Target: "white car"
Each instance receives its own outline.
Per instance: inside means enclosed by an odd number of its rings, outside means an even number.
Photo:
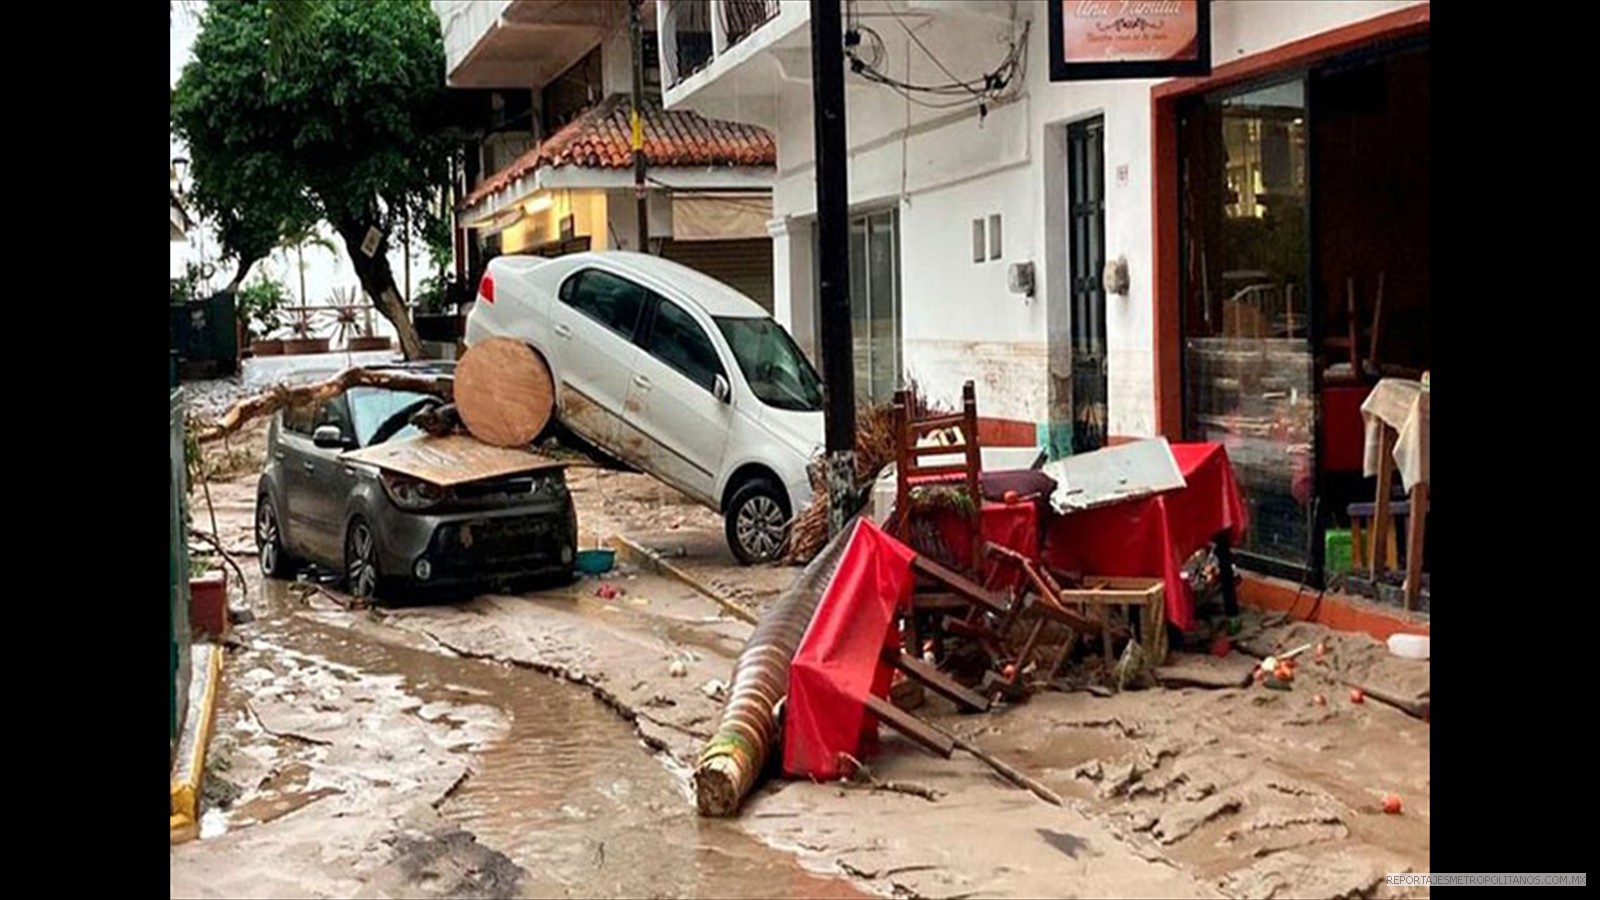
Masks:
[[[784,549],[791,517],[811,501],[807,465],[823,449],[823,391],[818,375],[788,333],[754,301],[713,278],[666,259],[637,253],[615,251],[546,258],[507,255],[490,261],[464,331],[467,346],[491,337],[513,337],[530,345],[548,364],[556,385],[556,417],[568,430],[621,460],[668,483],[724,515],[726,538],[735,556],[745,564],[775,559]]]

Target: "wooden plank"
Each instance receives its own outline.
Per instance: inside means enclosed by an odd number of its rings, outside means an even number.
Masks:
[[[912,605],[915,610],[921,612],[941,611],[946,612],[965,610],[973,604],[973,600],[952,592],[933,592],[929,593],[913,593],[912,598]]]
[[[865,704],[867,711],[877,717],[880,722],[899,732],[930,751],[946,759],[951,757],[955,748],[955,742],[952,737],[937,730],[908,713],[895,707],[885,699],[869,695]]]
[[[960,475],[965,476],[968,468],[964,465],[946,465],[921,467],[913,465],[908,467],[906,480],[909,486],[913,488],[917,486],[913,481],[920,478],[940,478],[952,475]]]
[[[422,435],[399,441],[392,441],[341,454],[341,460],[368,464],[446,487],[481,480],[529,472],[567,467],[568,463],[522,449],[496,447],[466,435],[442,436]]]
[[[919,658],[893,650],[886,650],[883,655],[884,660],[902,671],[908,676],[967,710],[980,712],[988,709],[989,704],[986,698],[956,681]]]
[[[1002,595],[979,586],[971,580],[925,556],[917,555],[913,562],[914,570],[928,575],[957,593],[974,601],[999,615],[1003,615],[1008,611],[1010,604]]]

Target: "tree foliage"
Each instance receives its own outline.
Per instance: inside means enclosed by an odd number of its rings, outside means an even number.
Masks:
[[[363,286],[398,329],[408,356],[419,349],[385,255],[409,208],[415,224],[424,230],[436,217],[428,203],[446,179],[454,142],[444,124],[444,57],[438,22],[425,0],[322,0],[297,6],[292,28],[296,38],[286,53],[273,50],[272,36],[283,32],[282,4],[257,0],[224,0],[207,4],[192,55],[171,98],[171,125],[190,149],[194,203],[216,222],[227,254],[243,262],[263,258],[284,238],[319,220],[329,222],[344,242]],[[369,256],[360,249],[372,228],[380,235],[376,252]]]

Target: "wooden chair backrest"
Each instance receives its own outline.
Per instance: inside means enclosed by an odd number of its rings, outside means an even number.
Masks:
[[[971,499],[970,511],[971,559],[974,570],[978,567],[981,542],[979,515],[982,499],[979,477],[982,468],[974,383],[969,380],[963,386],[961,412],[918,418],[913,415],[909,390],[902,389],[896,392],[893,405],[893,426],[896,439],[896,502],[891,531],[904,540],[909,532],[910,494],[915,479],[935,478],[939,484],[964,487]],[[961,436],[957,442],[934,446],[917,446],[924,436],[951,428],[958,428]],[[923,464],[924,458],[960,456],[962,463]]]

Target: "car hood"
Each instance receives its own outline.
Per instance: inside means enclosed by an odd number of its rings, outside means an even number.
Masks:
[[[825,429],[823,412],[819,411],[806,412],[785,410],[762,404],[761,422],[780,440],[807,459],[813,457],[823,449]]]

